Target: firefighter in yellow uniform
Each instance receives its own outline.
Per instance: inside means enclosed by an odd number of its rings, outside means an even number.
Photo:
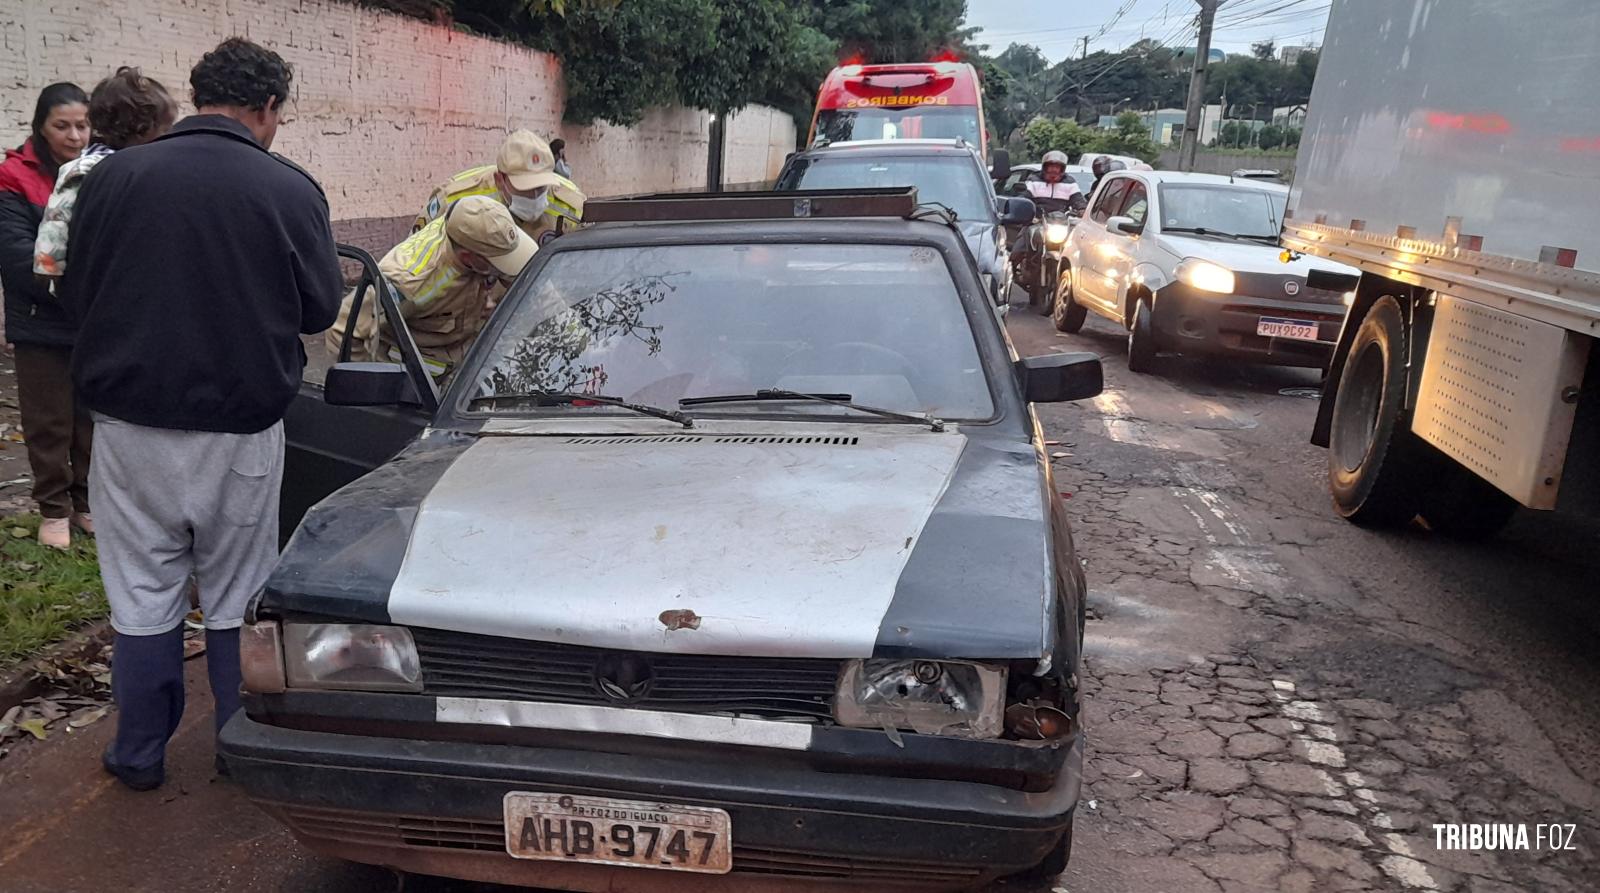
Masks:
[[[510,210],[519,227],[540,245],[577,225],[581,220],[585,197],[576,184],[556,171],[557,157],[549,143],[527,129],[511,133],[501,145],[495,165],[472,168],[455,175],[434,190],[413,225],[413,233],[436,219],[458,200],[468,196],[487,196],[499,200]]]
[[[506,206],[487,196],[467,196],[453,203],[445,212],[391,250],[379,263],[380,272],[396,290],[402,316],[427,365],[436,376],[443,375],[461,361],[508,285],[538,250],[535,241],[517,226]],[[375,324],[375,297],[367,296],[355,326],[352,359],[400,362],[400,355],[387,327]],[[325,337],[329,351],[337,354],[349,321],[353,293],[346,298],[336,322]]]

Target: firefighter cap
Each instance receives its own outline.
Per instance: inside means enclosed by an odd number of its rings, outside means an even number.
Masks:
[[[537,251],[537,243],[518,227],[505,204],[487,196],[476,195],[463,197],[451,205],[446,214],[445,232],[455,247],[481,255],[507,277],[516,277]]]
[[[555,172],[555,156],[549,144],[543,139],[529,130],[520,129],[511,133],[502,144],[498,153],[496,166],[499,172],[507,177],[512,187],[519,192],[528,192],[543,187],[551,187],[560,183],[562,178]]]

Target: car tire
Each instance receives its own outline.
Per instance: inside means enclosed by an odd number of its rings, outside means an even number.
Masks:
[[[1438,469],[1422,496],[1420,513],[1432,530],[1462,540],[1481,540],[1494,536],[1511,520],[1518,505],[1516,501],[1485,480],[1442,454],[1437,454]]]
[[[1071,270],[1067,269],[1061,274],[1051,313],[1051,317],[1057,330],[1066,333],[1076,333],[1081,330],[1086,320],[1087,309],[1075,301],[1073,288]]]
[[[1129,325],[1128,346],[1128,367],[1130,371],[1142,374],[1153,372],[1157,351],[1150,302],[1141,296],[1135,305]]]
[[[1405,415],[1407,336],[1401,304],[1393,296],[1384,296],[1375,303],[1361,320],[1339,378],[1330,428],[1328,481],[1335,509],[1343,518],[1362,526],[1393,526],[1410,522],[1421,509],[1418,484],[1431,475],[1425,445],[1409,431]]]
[[[1073,827],[1070,822],[1055,847],[1037,864],[1011,876],[1011,879],[1022,881],[1047,881],[1055,879],[1065,871],[1069,863],[1072,849]]]

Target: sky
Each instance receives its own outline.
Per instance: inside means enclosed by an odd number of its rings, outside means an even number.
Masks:
[[[1090,36],[1089,51],[1120,49],[1144,37],[1156,39],[1173,46],[1194,45],[1193,23],[1199,8],[1196,0],[968,0],[967,25],[983,28],[976,42],[990,44],[989,54],[996,55],[1012,42],[1033,44],[1052,61],[1059,61],[1069,53],[1081,53],[1081,38]],[[1250,44],[1273,38],[1279,46],[1320,44],[1330,0],[1224,0],[1217,14],[1212,46],[1230,53],[1248,52]]]

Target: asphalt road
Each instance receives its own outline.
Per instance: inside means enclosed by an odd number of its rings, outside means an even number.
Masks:
[[[1600,535],[1570,519],[1528,515],[1491,544],[1460,544],[1418,530],[1374,534],[1332,518],[1323,486],[1324,453],[1305,442],[1316,402],[1294,394],[1317,385],[1315,373],[1168,358],[1153,376],[1128,373],[1120,333],[1096,320],[1079,336],[1063,336],[1019,306],[1009,324],[1023,354],[1088,349],[1104,356],[1108,389],[1097,401],[1040,409],[1091,585],[1087,678],[1090,757],[1073,864],[1049,889],[1102,893],[1352,890],[1600,890],[1600,601]],[[190,665],[193,710],[176,739],[165,789],[131,794],[100,774],[96,759],[112,728],[107,721],[11,755],[0,768],[0,891],[360,891],[484,889],[414,880],[310,856],[213,773],[202,665]],[[1455,822],[1574,825],[1574,850],[1461,851],[1436,848],[1433,824]]]

